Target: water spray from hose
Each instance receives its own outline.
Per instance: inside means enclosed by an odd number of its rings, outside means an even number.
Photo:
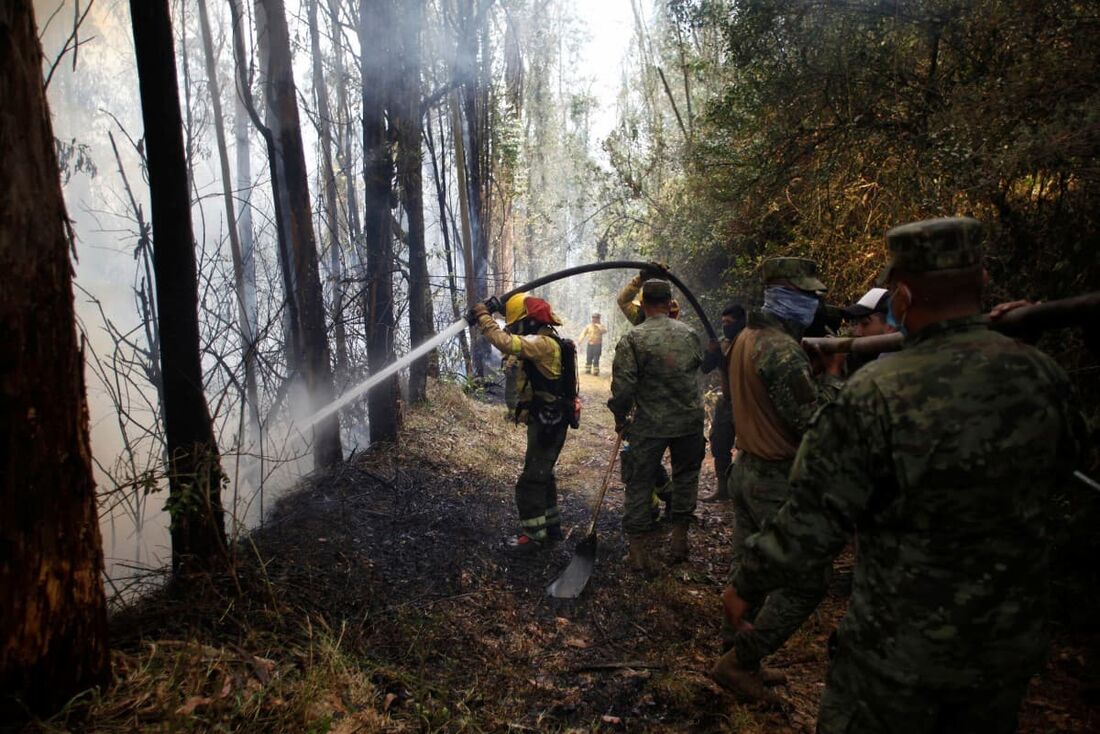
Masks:
[[[337,399],[298,423],[301,428],[307,428],[329,417],[367,392],[377,384],[429,353],[441,344],[461,333],[468,325],[463,318],[455,322],[431,338],[422,343],[400,358],[347,391]],[[573,267],[547,274],[515,288],[499,296],[500,303],[505,303],[512,296],[560,280],[585,273],[616,269],[639,270],[652,270],[659,272],[680,290],[697,314],[709,338],[717,340],[717,335],[697,299],[675,275],[650,263],[635,261],[607,261]]]

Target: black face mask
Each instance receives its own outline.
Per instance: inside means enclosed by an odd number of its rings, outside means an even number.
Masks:
[[[732,324],[724,324],[722,327],[723,334],[728,341],[734,341],[744,327],[744,321],[739,321]]]

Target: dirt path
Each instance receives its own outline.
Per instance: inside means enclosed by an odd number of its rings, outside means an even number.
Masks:
[[[195,602],[196,593],[115,619],[115,634],[123,676],[99,707],[129,725],[250,731],[615,731],[811,732],[825,673],[825,642],[845,607],[851,560],[840,559],[830,593],[821,608],[770,662],[788,674],[783,711],[740,705],[715,687],[705,674],[719,650],[719,600],[729,558],[728,506],[700,505],[690,561],[649,582],[625,570],[620,526],[623,492],[616,476],[600,522],[597,572],[580,601],[563,603],[547,599],[543,588],[567,564],[574,539],[532,558],[514,559],[500,545],[516,524],[512,487],[523,459],[523,431],[504,420],[503,406],[469,399],[454,387],[434,385],[427,404],[408,413],[400,447],[378,447],[284,499],[263,531],[254,535],[255,552],[241,559],[235,582],[244,592],[223,592],[214,611]],[[582,427],[570,433],[558,470],[565,527],[583,527],[613,443],[607,377],[582,379],[585,409]],[[1090,731],[1095,717],[1078,696],[1081,655],[1062,644],[1025,705],[1023,731]],[[205,675],[183,676],[189,665],[163,656],[180,645]],[[714,477],[710,461],[704,466],[701,493],[713,491]],[[142,696],[152,686],[165,698],[156,708]]]

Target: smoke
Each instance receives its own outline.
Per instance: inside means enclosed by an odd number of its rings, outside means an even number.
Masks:
[[[74,0],[36,0],[35,5],[45,55],[44,72],[54,68],[48,92],[56,138],[84,154],[86,165],[64,171],[66,201],[76,234],[76,312],[86,343],[86,374],[93,451],[109,577],[120,582],[137,567],[158,566],[169,560],[163,449],[151,333],[142,314],[153,301],[140,243],[149,215],[148,189],[141,157],[142,125],[127,0],[95,0],[76,36],[77,50],[57,59],[73,33]],[[250,200],[255,230],[260,342],[262,435],[255,437],[240,403],[241,353],[209,96],[194,0],[172,0],[186,144],[192,160],[193,224],[203,276],[200,290],[206,388],[230,485],[223,497],[235,533],[259,524],[278,497],[312,469],[309,431],[302,425],[320,406],[287,380],[282,352],[281,279],[274,255],[274,227],[265,148],[255,130],[251,134],[253,189],[236,195]],[[595,258],[595,186],[602,154],[599,138],[610,126],[609,108],[596,104],[593,92],[617,83],[619,64],[591,54],[595,44],[614,56],[629,40],[630,0],[620,0],[615,10],[592,10],[591,3],[557,0],[530,10],[512,6],[524,70],[522,113],[504,127],[517,149],[514,212],[516,281]],[[286,2],[291,38],[301,40],[294,59],[311,192],[317,202],[320,190],[318,153],[304,2]],[[338,395],[365,380],[361,242],[345,242],[343,269],[351,371],[337,376]],[[423,173],[428,264],[438,331],[453,322],[442,226],[431,165],[426,149]],[[566,332],[579,331],[592,309],[611,315],[618,283],[609,275],[553,285],[543,293],[569,321]],[[453,27],[438,17],[431,3],[422,38],[426,98],[447,85],[457,57]],[[450,128],[445,95],[424,120],[436,130],[438,148],[446,148],[447,220],[459,292],[464,292],[462,246],[453,222],[459,208]],[[348,108],[332,112],[359,141],[356,3],[342,2]],[[222,2],[209,2],[227,129],[237,108],[229,102],[234,84],[228,11]],[[366,448],[369,430],[361,405],[353,401],[341,411],[345,455]],[[464,371],[454,339],[440,344],[441,370],[446,375]],[[504,78],[504,44],[493,35],[489,76],[495,86]],[[327,21],[322,21],[321,43],[331,96],[336,73]],[[358,141],[338,173],[341,183],[363,174]],[[328,256],[318,252],[326,293],[333,292]],[[407,322],[394,334],[399,354],[410,349]],[[398,303],[408,294],[404,277],[394,277]],[[504,7],[490,3],[488,12],[504,14]],[[596,33],[586,44],[585,21]],[[610,27],[619,28],[617,40],[608,41]],[[490,227],[501,227],[499,211]],[[493,21],[494,34],[506,25]],[[187,65],[178,60],[186,47]]]

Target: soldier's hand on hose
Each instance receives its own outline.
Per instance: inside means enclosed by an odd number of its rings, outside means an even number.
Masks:
[[[995,322],[1001,319],[1009,312],[1018,308],[1033,305],[1030,300],[1020,299],[996,305],[990,312],[990,320]]]
[[[744,616],[749,609],[749,604],[744,600],[738,596],[736,588],[729,584],[725,589],[722,595],[723,610],[727,620],[734,630],[741,630],[752,629],[752,624],[744,620]]]
[[[814,375],[824,373],[838,377],[842,377],[845,363],[847,355],[840,352],[830,353],[826,353],[815,345],[806,345],[806,350],[809,356]]]
[[[471,326],[476,326],[481,315],[490,315],[490,312],[485,303],[477,303],[466,313],[466,321]]]
[[[630,423],[630,419],[629,415],[622,416],[616,415],[615,418],[615,430],[618,435],[622,435]]]

